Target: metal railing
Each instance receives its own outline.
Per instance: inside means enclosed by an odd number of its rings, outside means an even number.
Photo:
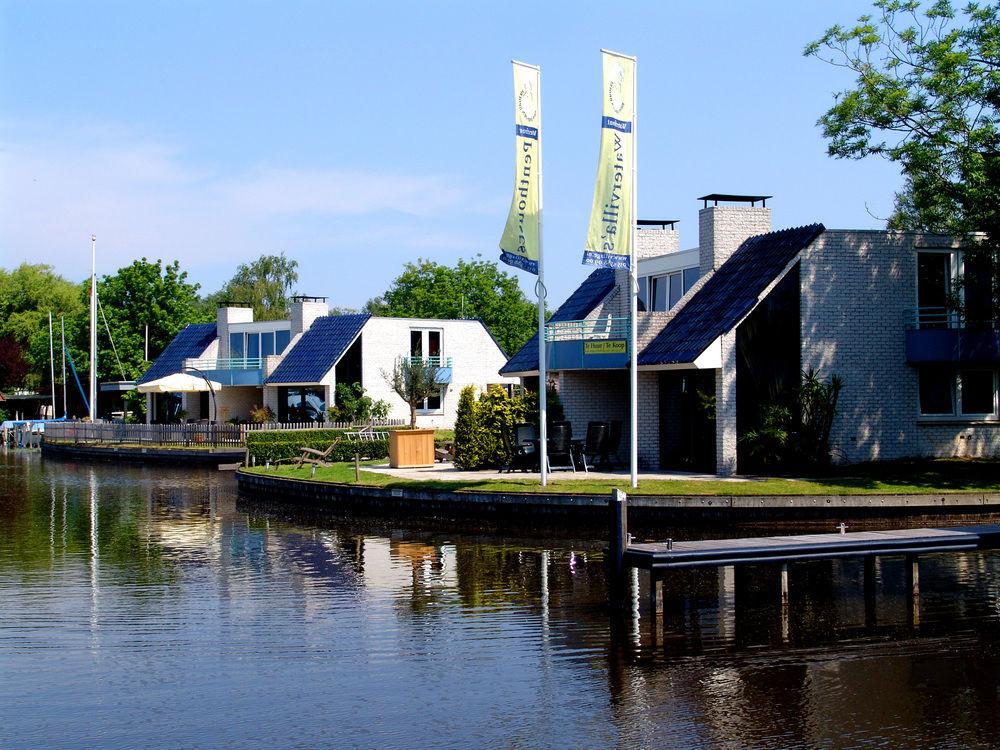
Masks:
[[[906,318],[906,326],[911,329],[960,329],[989,330],[1000,330],[1000,320],[994,319],[977,318],[969,319],[963,311],[948,307],[934,306],[927,306],[914,308],[908,311]]]
[[[263,359],[258,357],[256,358],[242,358],[188,358],[183,361],[183,369],[212,370],[254,370],[263,368]]]
[[[448,368],[452,367],[452,358],[448,357],[434,356],[428,357],[410,356],[409,359],[410,364],[424,363],[436,367],[444,367]]]
[[[628,338],[630,334],[630,318],[626,316],[613,317],[613,316],[592,319],[552,322],[547,323],[545,327],[545,338],[546,342],[585,340],[594,340]]]

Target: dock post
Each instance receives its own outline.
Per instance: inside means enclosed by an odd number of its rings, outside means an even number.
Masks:
[[[789,572],[787,563],[782,563],[780,570],[780,578],[781,600],[782,607],[787,609],[789,605]]]
[[[918,627],[920,623],[920,595],[919,564],[917,556],[913,555],[906,555],[904,562],[904,569],[907,594],[907,608],[912,627]]]
[[[609,501],[610,524],[609,547],[609,586],[612,606],[624,609],[627,605],[628,583],[626,579],[624,561],[624,554],[628,544],[627,499],[626,493],[617,489],[612,489]]]
[[[656,574],[654,570],[650,570],[649,579],[649,599],[650,613],[654,617],[663,613],[664,609],[663,590],[663,579]]]

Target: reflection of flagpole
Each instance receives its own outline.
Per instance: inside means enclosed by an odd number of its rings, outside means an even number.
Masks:
[[[638,290],[636,248],[637,234],[636,230],[637,222],[637,62],[632,69],[632,175],[629,278],[630,292],[630,335],[631,339],[630,380],[631,401],[630,406],[630,461],[631,487],[636,488],[638,484],[638,382],[637,359],[638,354],[637,325]]]

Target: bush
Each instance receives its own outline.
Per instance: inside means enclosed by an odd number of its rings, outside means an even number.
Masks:
[[[276,421],[276,416],[273,411],[267,406],[258,407],[255,405],[251,407],[250,414],[250,421],[257,424],[266,423],[272,423]]]
[[[454,460],[455,467],[464,470],[470,470],[480,467],[483,463],[484,451],[481,441],[483,431],[477,415],[475,391],[475,386],[470,385],[463,388],[460,394],[455,425],[454,446],[455,451]]]
[[[310,429],[310,430],[282,430],[249,432],[246,439],[248,455],[259,465],[284,459],[299,458],[303,446],[324,451],[336,440],[341,440],[329,457],[328,461],[352,461],[357,454],[366,459],[380,459],[388,457],[388,440],[368,441],[344,439],[345,430]]]
[[[530,396],[522,395],[511,397],[501,387],[493,386],[476,401],[474,386],[467,386],[460,395],[455,431],[455,464],[457,468],[468,470],[487,468],[497,468],[507,464],[510,459],[500,435],[503,429],[512,429],[515,424],[526,421],[529,412]]]
[[[373,400],[370,396],[366,395],[365,390],[360,383],[341,383],[336,386],[335,395],[336,406],[329,409],[328,414],[331,421],[339,421],[350,422],[355,424],[386,419],[391,407],[389,403],[383,400]]]

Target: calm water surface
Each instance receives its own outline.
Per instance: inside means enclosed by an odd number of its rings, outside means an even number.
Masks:
[[[614,619],[605,607],[606,585],[599,542],[476,534],[476,530],[423,532],[382,526],[283,518],[239,502],[231,474],[190,470],[74,465],[23,454],[0,454],[0,748],[429,748],[597,748],[1000,747],[1000,556],[995,552],[927,557],[922,563],[919,608],[907,608],[901,561],[881,561],[875,620],[866,620],[859,565],[851,562],[792,566],[792,617],[783,628],[772,569],[677,574],[668,580],[668,615],[657,628],[644,612]]]

